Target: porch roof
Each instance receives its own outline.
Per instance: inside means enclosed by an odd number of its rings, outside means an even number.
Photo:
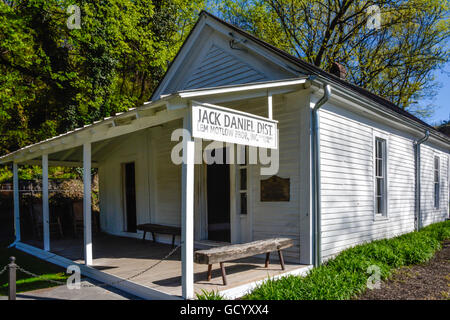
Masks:
[[[118,113],[114,116],[108,117],[76,129],[24,147],[8,154],[0,157],[0,164],[5,164],[13,162],[27,164],[40,164],[40,157],[45,154],[49,154],[49,165],[56,165],[78,167],[82,166],[81,162],[68,160],[76,147],[80,149],[85,142],[98,143],[93,150],[93,154],[107,147],[113,138],[128,134],[139,130],[156,126],[183,117],[190,103],[191,99],[216,96],[223,96],[228,100],[260,97],[266,95],[269,89],[273,94],[285,93],[299,87],[303,88],[307,87],[309,82],[306,76],[299,78],[225,86],[179,91],[172,94],[166,95],[155,101],[150,101],[137,108],[131,108],[126,112]],[[94,160],[91,166],[95,167],[97,165]]]

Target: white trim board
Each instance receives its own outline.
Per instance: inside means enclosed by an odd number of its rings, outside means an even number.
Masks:
[[[82,275],[86,276],[102,283],[106,283],[110,286],[134,295],[143,299],[152,300],[181,300],[181,297],[167,294],[157,290],[136,283],[128,280],[117,283],[114,283],[124,279],[119,277],[105,273],[94,268],[82,264],[78,264],[68,259],[32,246],[20,242],[16,242],[16,249],[20,250],[43,260],[57,265],[66,268],[70,265],[77,265],[80,269]],[[18,261],[18,265],[20,265],[20,261]]]

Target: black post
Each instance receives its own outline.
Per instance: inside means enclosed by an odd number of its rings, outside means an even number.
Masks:
[[[9,287],[9,294],[8,296],[9,300],[16,300],[16,274],[17,266],[15,263],[16,258],[14,257],[10,257],[10,264],[8,264],[9,276],[8,289]]]

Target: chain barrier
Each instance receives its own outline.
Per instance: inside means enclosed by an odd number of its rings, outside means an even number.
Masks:
[[[92,287],[101,287],[110,286],[116,284],[133,279],[147,272],[166,260],[171,256],[181,247],[182,243],[174,248],[164,257],[158,261],[154,264],[134,275],[124,279],[115,282],[107,283],[100,283],[96,285],[94,284],[80,284],[80,286],[85,288]],[[41,275],[38,275],[26,270],[21,267],[17,265],[17,270],[18,270],[32,277],[38,278],[58,285],[64,285],[68,282],[49,279]],[[7,269],[6,265],[0,273],[0,275]]]
[[[66,284],[66,282],[62,281],[52,280],[54,279],[49,279],[41,275],[38,275],[26,270],[21,267],[17,265],[17,270],[18,270],[32,277],[38,278],[55,284],[62,285]]]

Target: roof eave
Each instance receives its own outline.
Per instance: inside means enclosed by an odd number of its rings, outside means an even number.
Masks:
[[[447,146],[450,145],[450,137],[440,132],[435,129],[431,130],[429,126],[423,124],[392,110],[377,102],[347,88],[335,83],[331,83],[333,91],[345,99],[358,101],[358,105],[362,108],[372,111],[381,115],[387,115],[401,121],[402,125],[409,127],[417,132],[417,137],[422,137],[424,132],[428,130],[433,138],[446,144]],[[325,79],[317,79],[310,82],[312,86],[319,90],[323,90],[324,83],[330,83]]]

